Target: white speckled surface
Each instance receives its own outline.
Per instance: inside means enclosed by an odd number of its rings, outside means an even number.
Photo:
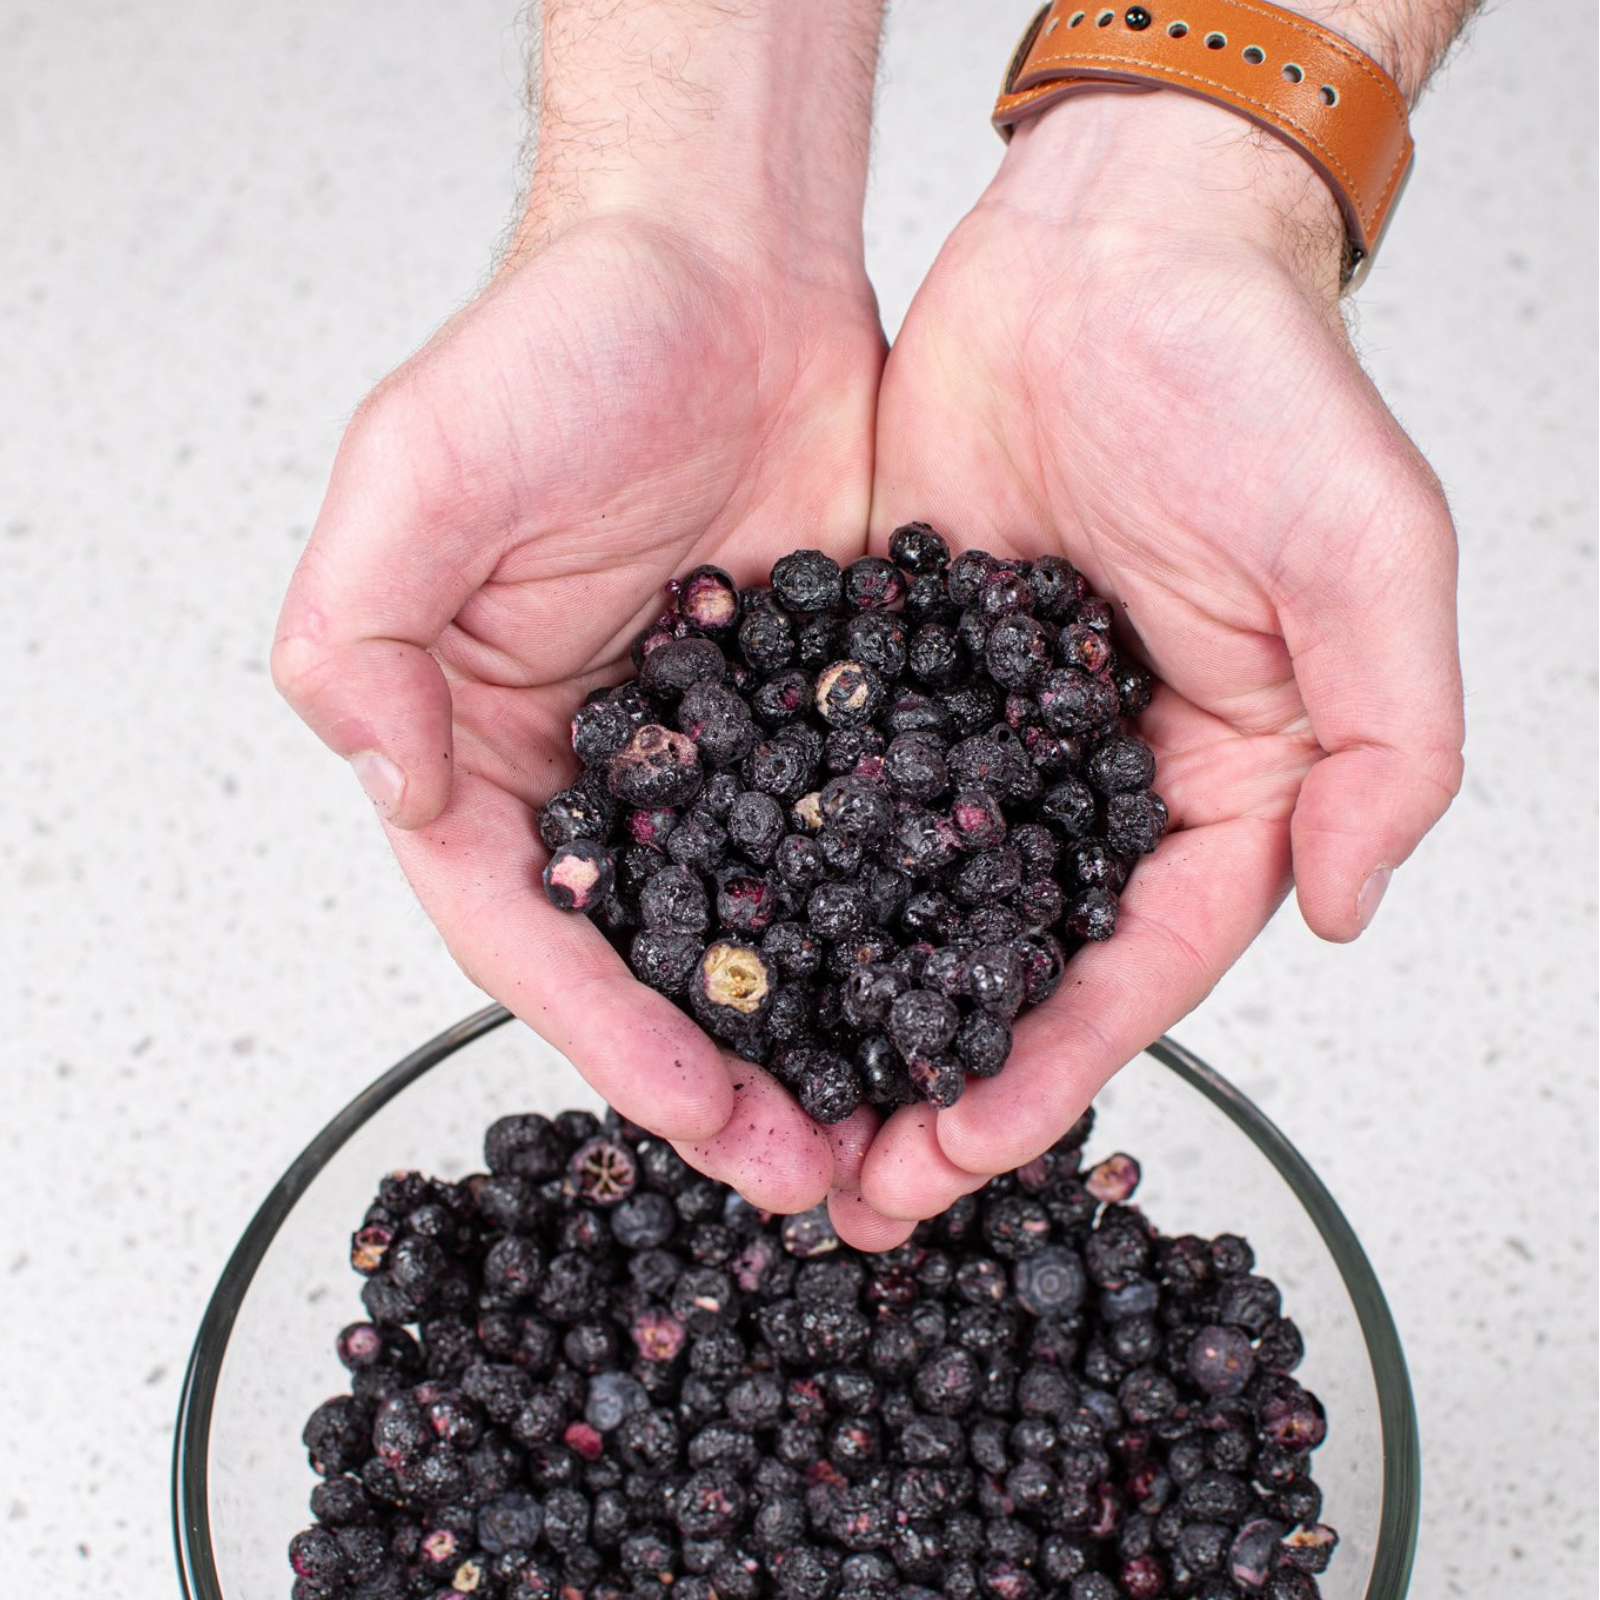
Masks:
[[[0,1339],[8,1398],[0,1445],[0,1509],[12,1565],[56,1592],[116,1600],[170,1590],[166,1464],[177,1388],[194,1327],[226,1254],[266,1187],[324,1119],[396,1055],[479,1002],[413,904],[353,782],[274,699],[263,664],[272,618],[343,422],[362,393],[474,290],[509,212],[521,129],[521,43],[509,3],[205,4],[198,0],[9,0],[0,15],[0,683],[0,962],[6,975],[1,1129],[10,1196],[0,1234]],[[1405,1338],[1422,1413],[1426,1498],[1417,1597],[1590,1593],[1595,1576],[1595,134],[1592,95],[1558,90],[1505,9],[1488,16],[1418,114],[1419,169],[1361,306],[1361,342],[1380,384],[1451,490],[1461,532],[1470,772],[1461,802],[1397,880],[1371,934],[1353,949],[1323,948],[1285,914],[1179,1035],[1259,1098],[1320,1169],[1368,1245]],[[1023,9],[919,0],[920,39],[891,27],[869,229],[871,260],[891,326],[941,237],[997,160],[984,106]],[[1531,0],[1517,9],[1590,79],[1592,7]]]

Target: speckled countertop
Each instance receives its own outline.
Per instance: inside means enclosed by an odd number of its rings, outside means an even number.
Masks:
[[[0,1443],[0,1507],[10,1567],[53,1592],[115,1600],[170,1591],[166,1472],[176,1391],[195,1325],[223,1260],[268,1184],[328,1114],[405,1049],[479,1003],[412,902],[354,784],[274,698],[263,663],[278,598],[317,501],[342,421],[361,394],[475,289],[510,210],[521,127],[521,38],[502,0],[201,5],[200,0],[11,1],[0,12],[0,704],[0,969],[5,972],[0,1334],[8,1399]],[[1466,792],[1393,887],[1371,933],[1353,949],[1322,947],[1286,912],[1178,1035],[1256,1096],[1320,1169],[1368,1246],[1405,1337],[1423,1421],[1426,1494],[1417,1597],[1592,1593],[1595,1531],[1595,150],[1592,7],[1529,0],[1488,16],[1418,113],[1418,171],[1359,309],[1360,342],[1377,380],[1449,488],[1463,542],[1462,625],[1471,732]],[[1024,9],[918,0],[919,34],[891,26],[869,225],[870,257],[891,328],[940,240],[995,164],[984,104]],[[1562,81],[1523,48],[1531,30],[1578,68]]]

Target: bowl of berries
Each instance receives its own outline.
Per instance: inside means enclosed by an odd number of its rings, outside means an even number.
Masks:
[[[851,1250],[818,1213],[773,1217],[687,1167],[672,1150],[584,1097],[566,1060],[494,1006],[460,1022],[389,1069],[321,1131],[266,1197],[224,1270],[197,1336],[178,1415],[172,1495],[179,1571],[187,1600],[449,1600],[471,1594],[495,1600],[1156,1600],[1401,1600],[1408,1587],[1418,1514],[1417,1423],[1403,1357],[1380,1287],[1348,1223],[1306,1162],[1256,1107],[1181,1046],[1161,1040],[1129,1065],[1057,1147],[920,1226],[907,1244],[877,1256]]]

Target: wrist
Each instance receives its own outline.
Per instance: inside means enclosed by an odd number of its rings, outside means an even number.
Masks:
[[[1237,269],[1243,260],[1283,269],[1309,293],[1332,307],[1338,299],[1346,230],[1336,201],[1326,182],[1296,151],[1226,108],[1169,88],[1140,93],[1112,90],[1073,96],[1020,124],[983,202],[1015,210],[1062,231],[1064,245],[1079,263],[1156,261],[1177,256],[1194,262],[1213,261]]]
[[[846,0],[841,5],[787,9],[719,0],[611,0],[545,0],[535,168],[517,245],[544,240],[585,218],[622,215],[653,220],[734,259],[779,264],[800,275],[834,277],[862,274],[862,216],[881,0]]]

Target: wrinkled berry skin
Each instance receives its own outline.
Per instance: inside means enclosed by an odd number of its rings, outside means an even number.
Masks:
[[[886,555],[862,556],[845,566],[814,548],[781,557],[763,584],[742,589],[720,568],[699,567],[667,586],[669,606],[633,643],[634,681],[593,691],[572,717],[572,744],[585,772],[540,811],[538,831],[552,853],[547,893],[565,909],[587,912],[642,981],[678,1002],[746,1061],[767,1067],[823,1119],[852,1104],[950,1106],[971,1079],[1003,1071],[1017,1015],[1056,993],[1076,950],[1115,934],[1121,894],[1138,859],[1156,849],[1169,824],[1150,749],[1123,720],[1147,705],[1155,687],[1144,668],[1118,651],[1111,606],[1088,593],[1082,574],[1061,556],[1022,560],[969,549],[958,554],[927,523],[906,523],[891,534]],[[725,948],[754,950],[764,964],[760,999],[708,995],[706,953],[743,970]],[[1144,1336],[1124,1327],[1106,1361],[1136,1366]],[[404,1297],[378,1270],[370,1294],[386,1316]],[[986,1583],[981,1562],[950,1578],[957,1590]],[[905,1017],[938,1017],[918,1032]],[[1277,1365],[1296,1358],[1286,1336]]]

